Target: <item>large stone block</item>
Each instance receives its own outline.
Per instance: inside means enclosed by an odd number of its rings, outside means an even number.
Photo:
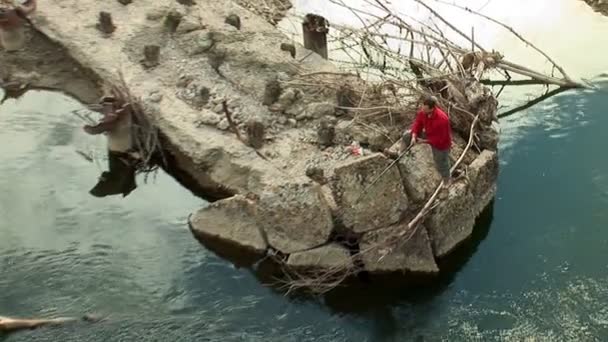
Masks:
[[[254,214],[255,210],[255,204],[242,196],[238,195],[233,197],[212,203],[195,213],[190,220],[191,229],[199,238],[212,237],[231,242],[257,252],[264,252],[267,248],[267,244],[260,229],[255,220]]]
[[[447,195],[430,214],[425,223],[432,241],[434,253],[436,257],[442,257],[446,255],[471,236],[475,222],[476,216],[475,210],[477,203],[475,198],[470,191],[469,186],[466,182],[456,182],[450,187]]]
[[[352,259],[348,250],[342,246],[337,244],[329,244],[331,245],[324,246],[307,251],[291,254],[287,261],[287,265],[297,268],[326,268],[338,267],[348,269],[353,267]]]
[[[468,166],[468,174],[470,185],[470,191],[475,199],[476,201],[475,211],[477,215],[487,206],[494,196],[496,191],[496,185],[499,169],[499,162],[496,152],[485,150]]]
[[[398,271],[431,274],[437,274],[439,270],[434,258],[429,237],[425,226],[420,226],[416,232],[410,240],[404,243],[399,243],[399,234],[407,229],[407,224],[402,224],[397,226],[376,231],[365,234],[361,240],[360,247],[366,270],[379,273],[392,272]],[[390,250],[389,246],[395,246]]]
[[[399,168],[405,189],[411,201],[420,204],[427,200],[433,193],[441,181],[441,177],[436,169],[432,154],[431,146],[424,144],[418,144],[413,146],[409,153],[402,158],[399,163]]]
[[[381,154],[375,154],[370,156],[357,158],[346,162],[336,167],[332,181],[332,187],[341,219],[345,226],[356,232],[362,232],[387,227],[399,221],[403,212],[407,209],[408,202],[397,166],[392,168],[378,180],[375,184],[371,185],[374,180],[385,170],[391,161]],[[370,185],[366,193],[363,192]]]
[[[327,242],[333,228],[333,221],[330,210],[319,185],[307,180],[299,182],[293,182],[270,186],[260,195],[259,205],[257,209],[256,218],[258,224],[266,234],[269,244],[284,253],[290,254],[319,246]]]

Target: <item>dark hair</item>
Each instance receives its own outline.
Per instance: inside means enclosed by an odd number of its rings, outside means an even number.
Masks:
[[[436,97],[432,96],[425,96],[423,100],[423,105],[425,105],[432,109],[436,107],[437,103],[437,101]]]

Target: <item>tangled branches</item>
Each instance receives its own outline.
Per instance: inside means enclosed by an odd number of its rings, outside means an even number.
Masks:
[[[480,137],[491,131],[492,122],[496,120],[496,99],[506,86],[534,85],[557,86],[560,91],[585,86],[574,81],[556,62],[513,29],[491,18],[466,8],[461,9],[500,26],[542,55],[561,76],[550,75],[510,62],[502,53],[487,50],[474,38],[474,32],[468,35],[440,15],[429,3],[436,0],[413,0],[429,13],[429,22],[422,22],[398,13],[384,0],[365,0],[367,10],[350,6],[343,0],[329,0],[333,3],[351,12],[361,23],[358,28],[333,24],[329,41],[333,59],[345,71],[341,73],[322,72],[303,73],[288,82],[292,86],[306,87],[307,91],[330,92],[337,94],[338,110],[343,111],[356,124],[380,130],[388,136],[403,129],[404,125],[412,121],[420,96],[432,94],[438,97],[442,107],[447,108],[454,128],[467,142],[451,171],[462,168],[466,155],[475,147],[478,152],[486,148],[496,149],[496,141],[485,141]],[[434,192],[399,224],[390,228],[392,233],[381,236],[354,252],[343,262],[320,269],[296,270],[285,265],[284,276],[280,281],[288,292],[300,289],[319,294],[330,291],[361,270],[363,260],[378,262],[410,243],[416,243],[416,238],[424,222],[443,201],[438,197],[444,184],[438,184]],[[501,87],[495,95],[480,84]],[[455,36],[467,44],[459,44],[450,38]],[[520,75],[523,79],[513,79],[512,75]],[[336,216],[341,216],[339,208]]]
[[[343,25],[332,23],[328,43],[331,51],[330,58],[345,70],[367,80],[393,83],[402,86],[409,83],[422,83],[436,94],[443,90],[446,84],[439,81],[447,79],[476,80],[486,85],[499,87],[495,93],[497,98],[507,86],[538,85],[545,87],[555,86],[563,90],[586,87],[586,85],[573,80],[560,65],[547,54],[510,26],[474,10],[442,0],[413,0],[397,4],[384,0],[363,0],[363,7],[353,7],[345,0],[330,0],[331,3],[349,12],[359,21],[358,25]],[[487,49],[476,39],[474,30],[467,34],[440,14],[434,7],[451,6],[500,28],[540,55],[560,76],[535,70],[512,62],[502,53]],[[420,17],[429,17],[425,22],[401,13],[396,8],[413,4],[417,5],[424,13],[420,12]]]

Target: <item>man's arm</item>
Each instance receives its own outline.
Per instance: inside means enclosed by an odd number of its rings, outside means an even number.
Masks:
[[[411,127],[411,139],[410,146],[416,143],[417,139],[418,135],[419,136],[423,126],[423,113],[418,112],[416,116],[415,120]]]

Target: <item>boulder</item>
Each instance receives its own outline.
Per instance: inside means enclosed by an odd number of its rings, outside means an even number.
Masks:
[[[439,270],[434,258],[430,240],[426,228],[421,225],[410,240],[404,243],[391,243],[392,240],[399,239],[399,234],[403,232],[407,229],[407,223],[400,225],[368,233],[363,236],[359,246],[362,253],[362,259],[366,270],[377,273],[392,272],[398,271],[431,274],[437,274]],[[392,250],[387,246],[394,246]]]
[[[242,196],[236,194],[236,196],[212,203],[197,212],[191,217],[190,222],[191,228],[194,234],[200,238],[213,237],[228,241],[257,252],[262,252],[266,250],[268,246],[261,230],[257,224],[254,217],[255,207],[254,203]]]
[[[296,268],[325,268],[325,269],[334,267],[347,268],[352,268],[353,264],[352,259],[348,250],[342,246],[334,243],[310,250],[291,254],[287,261],[287,265]]]
[[[401,158],[399,162],[399,168],[405,189],[409,197],[414,203],[421,204],[429,198],[435,190],[441,181],[441,177],[436,169],[430,146],[425,144],[417,144],[410,149],[410,153]]]
[[[321,245],[327,242],[333,228],[333,222],[329,206],[326,201],[318,184],[307,179],[300,181],[294,181],[283,184],[270,186],[261,193],[257,215],[257,223],[265,231],[269,244],[283,253],[289,254],[310,249]]]
[[[476,219],[475,210],[477,206],[477,200],[472,194],[466,182],[455,182],[448,190],[447,197],[441,200],[425,221],[425,223],[432,241],[435,256],[439,258],[448,254],[452,251],[459,245],[471,236]]]
[[[378,153],[365,157],[361,157],[344,162],[335,168],[332,183],[332,188],[340,214],[341,219],[345,226],[356,232],[364,232],[389,226],[399,221],[408,206],[408,199],[405,193],[397,166],[390,169],[374,184],[370,185],[389,166],[390,160]]]
[[[475,211],[477,215],[487,206],[494,196],[496,191],[496,181],[498,176],[499,166],[498,156],[497,156],[496,152],[485,150],[468,166],[468,174],[470,187],[470,191],[475,199],[476,201]]]

